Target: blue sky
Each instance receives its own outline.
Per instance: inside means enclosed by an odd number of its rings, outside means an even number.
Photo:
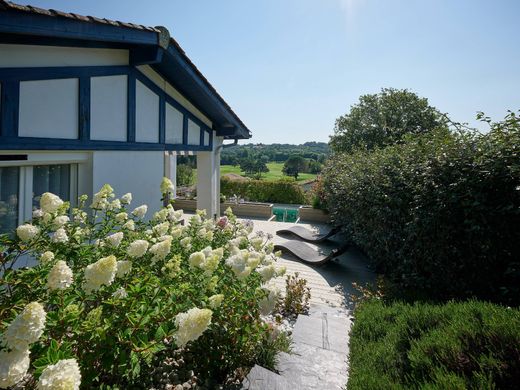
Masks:
[[[361,94],[376,93],[383,87],[407,88],[429,99],[430,103],[457,121],[478,125],[474,119],[476,112],[482,110],[495,119],[503,118],[507,109],[520,109],[520,0],[213,0],[151,0],[145,1],[111,0],[35,0],[28,2],[19,0],[20,3],[154,26],[165,25],[189,56],[253,132],[252,142],[275,143],[302,143],[308,141],[327,141],[333,130],[335,119],[349,110]]]

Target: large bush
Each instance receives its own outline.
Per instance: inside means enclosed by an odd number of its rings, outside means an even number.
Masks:
[[[520,385],[520,311],[488,303],[473,301],[462,303],[451,302],[443,305],[420,304],[410,305],[399,303],[387,305],[377,299],[360,304],[355,313],[356,319],[351,332],[350,347],[350,363],[348,389],[433,389],[518,389]]]
[[[35,211],[33,221],[18,227],[15,240],[3,235],[0,244],[2,273],[0,280],[0,388],[5,388],[21,380],[28,371],[31,375],[27,386],[32,388],[38,380],[40,388],[75,388],[81,378],[84,388],[141,388],[157,379],[149,374],[165,360],[170,362],[170,372],[183,363],[200,378],[220,381],[239,367],[253,365],[273,342],[260,314],[269,312],[276,303],[278,292],[267,281],[283,271],[276,268],[271,244],[261,237],[248,238],[253,225],[240,223],[231,214],[217,221],[204,218],[204,212],[198,212],[185,227],[179,223],[183,213],[169,206],[156,213],[146,222],[146,205],[130,209],[131,194],[116,199],[110,186],[106,185],[94,197],[90,208],[83,207],[87,199],[82,196],[80,207],[68,213],[69,205],[48,192],[41,197],[41,209]],[[16,269],[16,261],[23,256],[39,259],[33,268]],[[165,181],[162,189],[163,195],[172,190],[171,182]],[[170,359],[181,356],[172,367]]]
[[[333,156],[325,170],[327,201],[334,223],[344,225],[354,241],[365,250],[380,271],[385,273],[402,288],[440,298],[474,296],[516,304],[520,303],[520,140],[520,122],[512,113],[502,122],[492,124],[490,133],[484,134],[440,130],[423,136],[409,137],[404,143],[369,152],[361,152]]]
[[[221,193],[228,197],[236,195],[251,201],[293,204],[306,204],[307,200],[303,189],[293,180],[287,179],[283,179],[276,181],[267,181],[259,180],[241,181],[231,180],[224,177],[221,180]]]

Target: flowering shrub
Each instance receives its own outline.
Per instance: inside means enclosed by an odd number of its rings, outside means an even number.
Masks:
[[[223,379],[238,368],[254,364],[261,358],[258,353],[271,340],[270,330],[260,317],[274,308],[280,294],[270,283],[271,278],[283,275],[284,270],[276,267],[276,255],[272,253],[273,245],[261,236],[249,237],[253,228],[252,224],[239,222],[231,213],[217,221],[206,219],[204,211],[198,211],[185,226],[181,224],[182,212],[168,205],[145,220],[148,210],[146,204],[131,209],[131,193],[116,199],[111,186],[105,185],[93,198],[89,207],[85,196],[80,197],[78,208],[73,208],[54,194],[46,193],[41,198],[40,209],[34,212],[32,222],[19,226],[14,239],[4,236],[0,238],[1,285],[3,290],[0,296],[0,388],[6,388],[22,381],[29,387],[41,389],[92,387],[128,388],[149,379],[154,366],[170,356],[183,354],[183,360],[199,377]],[[39,262],[34,267],[17,269],[16,262],[21,256],[31,256]],[[171,182],[163,181],[161,188],[164,200],[172,190]]]

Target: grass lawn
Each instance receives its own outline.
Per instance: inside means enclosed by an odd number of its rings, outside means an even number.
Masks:
[[[267,180],[277,180],[287,176],[283,176],[282,170],[284,163],[271,162],[266,164],[270,171],[262,175],[262,179]],[[221,168],[221,175],[232,173],[236,174],[243,175],[238,166],[222,165]],[[316,174],[305,173],[301,173],[298,177],[298,181],[305,181],[314,179],[316,176]]]

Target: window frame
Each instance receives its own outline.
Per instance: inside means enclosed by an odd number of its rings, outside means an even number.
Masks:
[[[19,167],[18,198],[18,217],[17,226],[21,225],[26,221],[32,220],[33,170],[33,166],[48,165],[70,165],[70,185],[69,190],[71,207],[77,206],[77,199],[79,195],[79,165],[87,161],[87,156],[79,153],[53,154],[44,154],[28,153],[28,160],[18,161],[0,161],[0,167]]]

